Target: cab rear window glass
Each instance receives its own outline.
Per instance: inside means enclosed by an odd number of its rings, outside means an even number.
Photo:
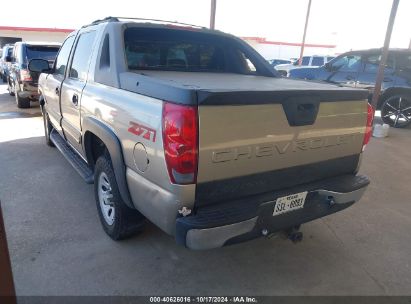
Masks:
[[[152,70],[202,72],[221,72],[244,73],[244,74],[255,73],[248,67],[253,66],[242,54],[235,40],[229,39],[196,31],[190,31],[159,28],[129,28],[124,31],[125,53],[129,70]]]
[[[37,46],[31,45],[26,47],[26,57],[28,60],[35,59],[43,59],[51,61],[55,60],[55,58],[59,49],[59,47],[51,46]]]

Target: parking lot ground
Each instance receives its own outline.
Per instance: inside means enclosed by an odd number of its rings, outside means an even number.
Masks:
[[[372,182],[363,199],[343,212],[303,225],[304,240],[298,245],[278,238],[262,238],[250,242],[208,251],[190,251],[175,244],[174,239],[149,223],[145,231],[129,240],[114,242],[105,235],[99,222],[91,185],[86,185],[57,149],[46,146],[44,142],[41,116],[37,105],[25,110],[18,110],[12,97],[8,95],[5,86],[0,85],[0,198],[2,202],[16,287],[18,295],[251,295],[411,295],[411,200],[410,196],[411,150],[411,129],[391,129],[389,138],[372,140],[364,155],[361,172],[369,176]]]

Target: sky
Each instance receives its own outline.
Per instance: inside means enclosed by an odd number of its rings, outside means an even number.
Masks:
[[[108,16],[137,17],[171,20],[205,26],[209,26],[210,6],[210,0],[117,0],[113,1],[73,0],[60,1],[52,0],[19,0],[19,7],[18,14],[2,14],[0,18],[0,26],[14,26],[68,28],[74,29],[98,19]],[[306,41],[307,43],[328,44],[337,44],[336,52],[382,46],[390,12],[392,0],[312,0],[311,12]],[[216,23],[216,29],[243,37],[263,37],[270,41],[301,42],[308,0],[217,0]],[[411,37],[411,0],[400,0],[399,6],[390,46],[405,48],[409,46]]]

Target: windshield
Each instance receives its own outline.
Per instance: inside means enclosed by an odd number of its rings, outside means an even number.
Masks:
[[[158,70],[171,71],[204,72],[237,73],[244,74],[258,74],[257,66],[247,53],[237,41],[228,37],[224,37],[195,31],[188,31],[146,28],[130,28],[125,30],[124,36],[125,46],[125,53],[129,70]]]
[[[56,56],[59,49],[59,47],[55,46],[38,46],[30,45],[26,47],[26,57],[28,61],[32,59],[44,59],[50,61],[54,61]]]

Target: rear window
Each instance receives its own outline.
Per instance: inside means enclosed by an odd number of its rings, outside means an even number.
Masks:
[[[59,49],[59,47],[53,46],[42,46],[28,45],[26,48],[26,57],[28,60],[35,59],[44,59],[50,61],[54,61],[56,56]]]
[[[257,74],[255,65],[235,40],[196,31],[185,31],[168,29],[128,28],[124,32],[125,53],[129,70],[153,70],[199,72],[227,72],[249,74]]]

